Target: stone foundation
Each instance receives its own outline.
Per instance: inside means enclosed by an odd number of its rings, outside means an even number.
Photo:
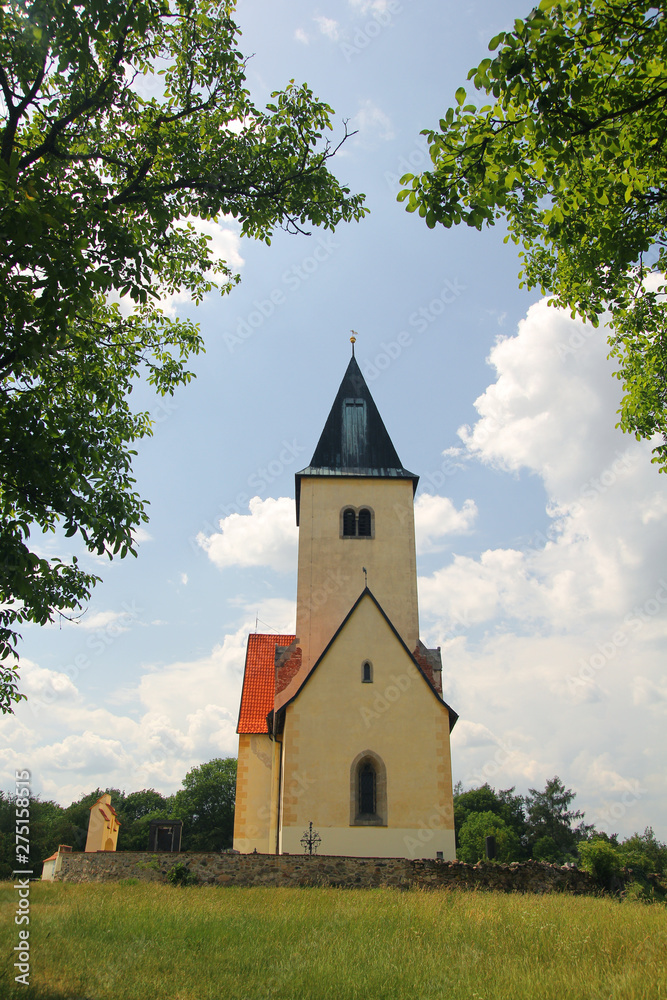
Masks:
[[[386,886],[399,888],[492,890],[506,892],[596,894],[600,891],[590,874],[576,869],[532,861],[508,865],[480,862],[476,865],[427,859],[369,858],[326,856],[199,853],[185,852],[175,853],[118,852],[77,853],[64,854],[56,881],[80,883],[118,881],[130,878],[154,882],[165,882],[169,871],[178,863],[185,865],[201,884],[225,886],[325,886],[345,888],[372,888]]]

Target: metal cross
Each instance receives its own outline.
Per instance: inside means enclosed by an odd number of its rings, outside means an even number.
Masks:
[[[317,853],[317,847],[321,842],[321,838],[318,832],[313,830],[312,820],[309,824],[309,829],[305,832],[300,841],[304,849],[304,853],[312,855]]]

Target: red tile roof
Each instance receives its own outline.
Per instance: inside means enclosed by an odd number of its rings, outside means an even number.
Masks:
[[[266,715],[274,709],[275,684],[275,646],[289,646],[295,639],[295,635],[255,634],[249,634],[237,733],[267,733]]]

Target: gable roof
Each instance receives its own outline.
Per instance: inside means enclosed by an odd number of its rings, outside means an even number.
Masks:
[[[275,691],[275,656],[276,646],[289,646],[295,639],[295,635],[260,634],[255,633],[248,636],[244,675],[237,733],[268,733],[266,717],[273,710]]]
[[[405,478],[413,480],[413,491],[416,490],[419,477],[403,467],[355,358],[353,355],[342,381],[309,466],[296,474],[296,503],[297,525],[299,521],[300,490],[301,478],[305,476],[323,476]]]
[[[298,688],[280,707],[278,711],[282,712],[296,699],[318,667],[363,599],[367,596],[371,599],[394,635],[414,665],[437,700],[448,709],[450,724],[450,733],[459,717],[459,716],[436,690],[421,665],[409,649],[384,610],[369,588],[365,587],[308,673],[303,679]]]

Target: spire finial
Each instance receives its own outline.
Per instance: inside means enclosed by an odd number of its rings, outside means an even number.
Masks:
[[[352,345],[352,357],[355,357],[354,346],[356,339],[357,334],[355,330],[351,330],[351,333],[354,335],[350,337],[350,341]]]

